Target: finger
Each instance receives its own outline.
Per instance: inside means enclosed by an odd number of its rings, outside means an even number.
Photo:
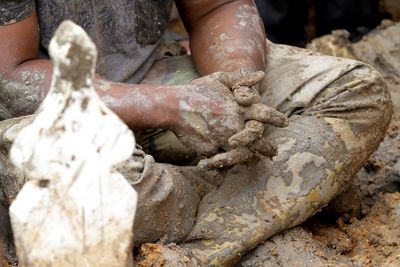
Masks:
[[[257,152],[264,156],[271,158],[277,155],[277,147],[264,138],[260,138],[253,142],[249,148],[254,152]]]
[[[190,132],[183,133],[180,131],[173,131],[174,133],[178,138],[182,144],[190,150],[204,156],[209,156],[214,155],[218,152],[218,148],[220,147],[215,141],[214,139],[207,140],[204,136],[199,135],[195,133],[188,133]]]
[[[233,89],[237,88],[241,86],[251,87],[260,83],[261,83],[265,76],[265,73],[262,71],[258,71],[252,72],[245,70],[240,70],[242,71],[232,72],[217,72],[211,75],[213,77],[217,79],[223,84],[228,87],[228,88]]]
[[[255,71],[253,72],[245,70],[240,70],[238,76],[240,77],[241,75],[242,79],[238,78],[236,82],[232,84],[232,88],[234,89],[242,86],[247,87],[251,87],[257,85],[263,81],[265,77],[265,73],[262,71]]]
[[[125,162],[123,167],[125,170],[129,170],[129,172],[134,173],[143,172],[145,166],[143,161],[139,161],[133,160],[134,161]],[[122,169],[122,164],[121,167]]]
[[[264,123],[268,123],[279,127],[285,127],[287,126],[289,121],[285,115],[278,111],[272,108],[262,104],[253,104],[252,106],[248,107],[245,108],[245,117],[249,120],[256,120]]]
[[[256,140],[261,138],[263,134],[264,130],[264,125],[263,123],[258,121],[251,120],[247,122],[246,121],[245,129],[238,133],[232,136],[228,141],[229,146],[233,148],[237,147],[242,146],[242,147],[254,142]]]
[[[205,169],[215,169],[232,166],[238,164],[246,162],[255,156],[254,155],[254,154],[250,149],[241,147],[241,148],[234,149],[225,153],[218,154],[210,158],[201,160],[198,164],[197,166],[200,168]]]
[[[145,152],[144,152],[142,147],[140,145],[136,144],[132,154],[134,156],[144,157],[145,156]]]
[[[252,104],[260,102],[260,96],[258,93],[258,91],[248,87],[242,86],[241,86],[234,90],[234,95],[235,99],[239,105],[245,106],[249,106]]]

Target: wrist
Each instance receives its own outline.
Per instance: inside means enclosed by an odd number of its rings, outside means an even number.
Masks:
[[[152,94],[154,100],[155,106],[154,112],[152,118],[153,121],[157,124],[155,128],[172,129],[176,127],[179,123],[181,118],[179,105],[180,99],[182,95],[183,90],[182,86],[164,86]]]
[[[178,102],[176,95],[177,95],[175,86],[150,85],[140,84],[131,84],[113,83],[107,82],[107,91],[97,84],[97,91],[104,102],[110,108],[133,130],[150,129],[168,129],[174,126],[177,120]]]

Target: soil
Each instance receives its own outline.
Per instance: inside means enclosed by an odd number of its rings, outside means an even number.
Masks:
[[[400,251],[399,247],[400,235],[400,219],[399,215],[400,203],[400,193],[387,193],[382,195],[366,217],[360,220],[354,217],[342,216],[332,223],[319,216],[314,217],[303,225],[276,236],[259,247],[244,259],[239,266],[247,267],[254,266],[400,266]]]

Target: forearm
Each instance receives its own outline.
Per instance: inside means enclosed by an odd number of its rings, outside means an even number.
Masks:
[[[0,27],[0,114],[6,117],[13,117],[31,114],[35,111],[48,92],[51,83],[53,66],[51,60],[37,60],[39,48],[39,31],[35,11],[29,18],[16,23]],[[179,110],[177,97],[179,96],[175,87],[142,85],[119,84],[107,81],[97,75],[95,85],[97,91],[107,105],[133,129],[150,128],[169,128],[171,119],[175,119]]]
[[[255,6],[251,0],[241,0],[225,4],[220,6],[193,23],[189,30],[191,38],[190,42],[192,54],[197,67],[200,73],[204,75],[217,71],[236,71],[241,69],[254,70],[265,70],[266,37],[262,21]]]
[[[177,94],[177,86],[153,85],[113,83],[98,76],[95,81],[95,87],[97,92],[108,107],[112,110],[132,129],[167,129],[174,125],[176,119],[179,115],[179,94]]]
[[[94,83],[96,90],[107,106],[111,109],[132,129],[167,128],[170,126],[172,118],[176,117],[175,113],[178,109],[178,103],[175,92],[176,87],[168,86],[163,86],[132,84],[125,84],[110,82],[97,75]],[[29,114],[36,110],[41,101],[45,98],[50,87],[52,75],[52,62],[49,60],[30,60],[21,64],[11,71],[3,72],[2,83],[2,94],[0,103],[10,112],[10,116],[19,116]]]

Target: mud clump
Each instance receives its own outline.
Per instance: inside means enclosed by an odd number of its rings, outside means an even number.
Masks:
[[[145,244],[141,247],[140,256],[138,259],[138,266],[140,267],[151,266],[155,267],[159,267],[163,266],[165,260],[164,260],[160,246],[156,244],[152,244],[148,243],[150,244]]]

